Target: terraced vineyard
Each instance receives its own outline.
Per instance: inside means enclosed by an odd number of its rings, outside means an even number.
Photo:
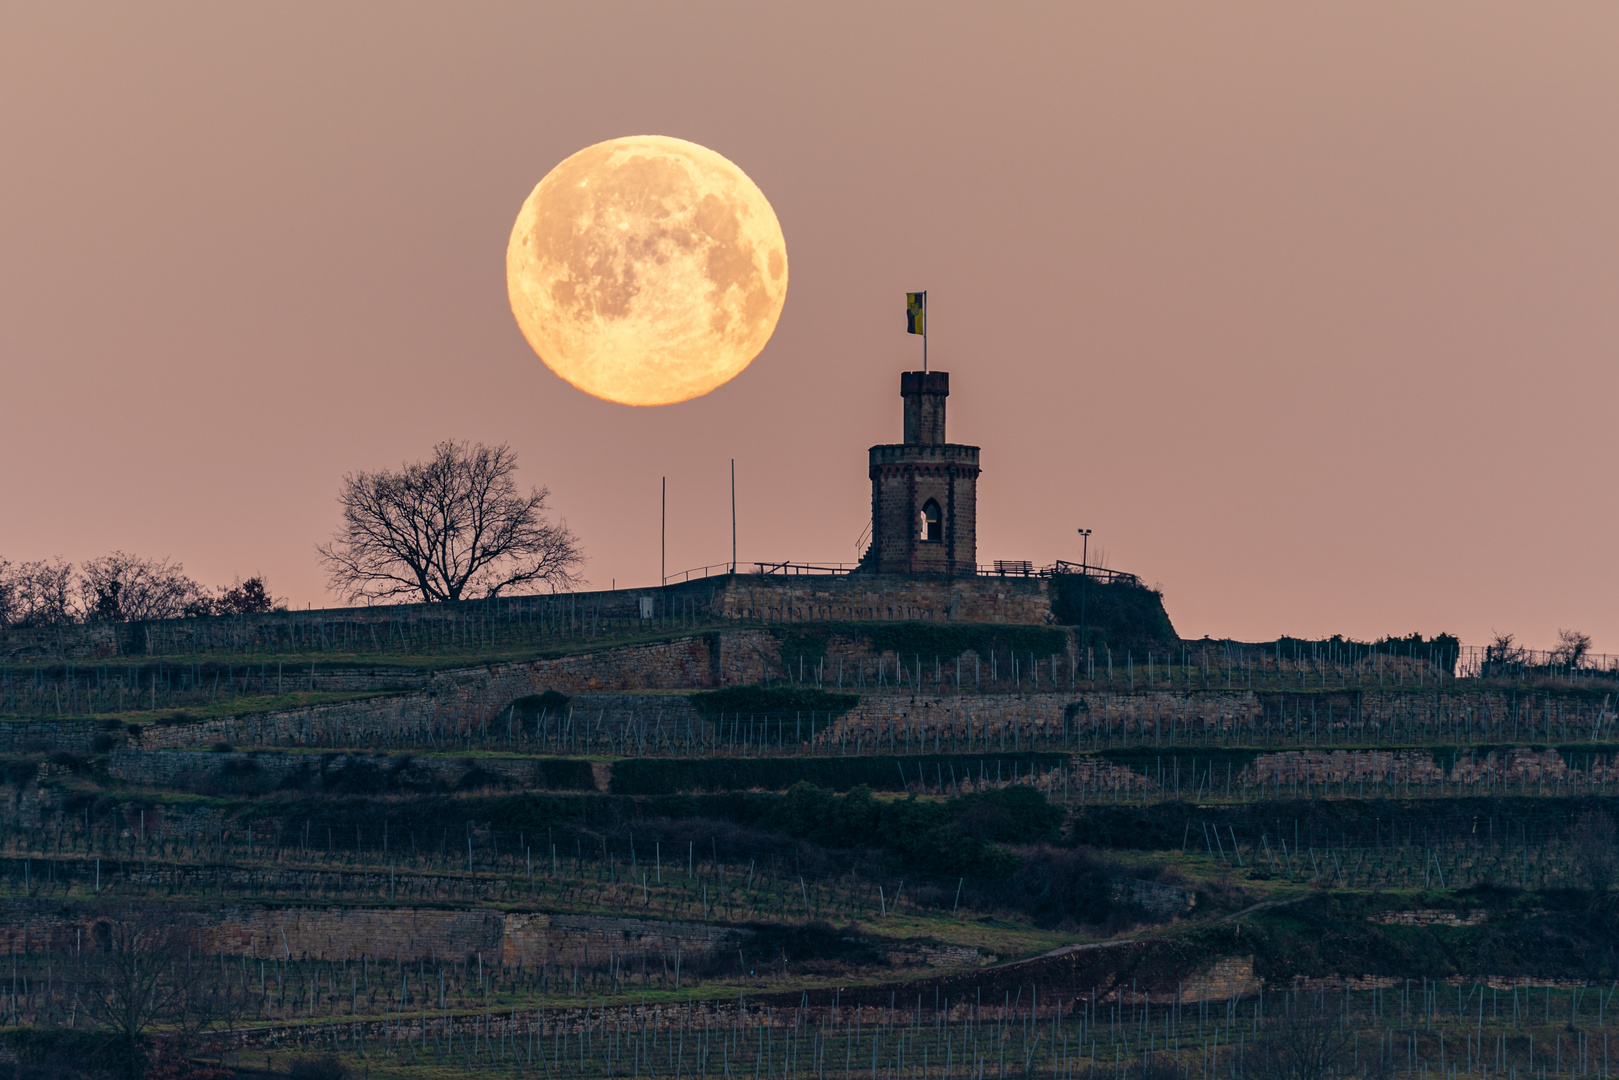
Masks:
[[[269,1074],[334,1053],[353,1076],[752,1077],[1255,1077],[1455,1073],[1605,1077],[1618,967],[1615,682],[1590,671],[1518,671],[1458,679],[1455,653],[1428,645],[1164,643],[1118,649],[1059,627],[889,623],[739,624],[682,604],[650,620],[597,618],[556,604],[439,621],[311,619],[276,636],[243,636],[206,624],[160,626],[142,654],[53,653],[44,645],[0,670],[5,789],[0,878],[8,959],[0,1011],[8,1054],[61,1075],[146,1062],[152,1075]]]

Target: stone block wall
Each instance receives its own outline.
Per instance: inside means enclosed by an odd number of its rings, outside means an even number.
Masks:
[[[699,965],[716,950],[731,949],[753,937],[753,931],[721,925],[474,908],[452,909],[405,907],[290,906],[231,905],[221,908],[195,908],[182,904],[171,907],[173,921],[189,920],[202,929],[208,950],[261,959],[276,957],[338,961],[362,957],[434,963],[469,960],[481,953],[485,963],[532,968],[544,964],[595,969],[618,957],[680,953],[684,963]],[[96,923],[128,917],[128,906],[110,903],[63,907],[12,902],[0,909],[0,948],[21,952],[49,947],[72,949],[76,940],[93,941]]]
[[[721,574],[653,588],[590,591],[553,596],[513,597],[454,605],[414,604],[263,613],[116,624],[82,624],[40,628],[0,627],[0,662],[31,663],[240,652],[247,663],[253,650],[366,652],[400,648],[405,640],[456,641],[471,645],[506,626],[533,630],[537,644],[585,638],[608,621],[619,627],[674,625],[685,619],[764,622],[828,619],[853,621],[944,620],[1006,624],[1044,624],[1052,621],[1048,581],[1036,578],[970,577],[940,578],[887,574],[743,574]],[[651,601],[654,619],[642,619],[643,601]]]
[[[1137,879],[1115,879],[1110,884],[1110,892],[1115,902],[1128,903],[1149,912],[1164,916],[1179,916],[1189,914],[1196,905],[1196,894],[1192,891],[1161,883]]]
[[[748,950],[757,933],[749,928],[720,924],[470,907],[458,909],[404,906],[380,907],[321,905],[284,906],[239,904],[206,909],[181,902],[168,906],[165,916],[174,923],[189,922],[201,929],[207,951],[259,959],[278,957],[339,962],[365,957],[428,964],[475,961],[508,968],[603,971],[616,962],[637,969],[644,955],[651,970],[679,965],[694,974],[715,963],[735,965],[737,949]],[[93,942],[97,923],[131,917],[128,904],[46,905],[12,901],[0,909],[0,948],[20,953],[49,947],[71,951],[77,942]],[[895,942],[881,946],[890,965],[947,967],[973,966],[992,958],[971,947]]]
[[[149,725],[129,745],[143,749],[207,747],[219,743],[251,747],[411,748],[452,752],[465,744],[464,737],[472,733],[477,747],[500,749],[508,732],[514,737],[520,721],[504,712],[513,701],[542,690],[525,679],[494,679],[452,696],[403,695],[343,704],[172,725]],[[574,751],[635,753],[648,737],[702,723],[686,695],[579,694],[571,698],[562,720]],[[555,713],[539,717],[548,730],[557,720]]]
[[[1207,970],[1185,981],[1180,988],[1180,999],[1184,1002],[1238,998],[1256,991],[1262,984],[1254,972],[1254,956],[1234,956],[1220,959]]]
[[[791,671],[794,682],[855,692],[860,701],[833,725],[817,724],[814,742],[770,748],[773,753],[921,752],[982,754],[1147,745],[1172,756],[1195,757],[1209,744],[1287,748],[1265,752],[1244,776],[1248,782],[1356,782],[1398,775],[1412,782],[1552,783],[1572,772],[1604,782],[1610,760],[1598,753],[1592,762],[1564,762],[1556,751],[1525,748],[1548,731],[1601,742],[1616,722],[1610,702],[1475,689],[1440,693],[1393,689],[1301,694],[1218,689],[1062,687],[1077,680],[1071,653],[1021,659],[1014,692],[976,692],[972,687],[993,668],[973,653],[934,663],[874,654],[859,636],[832,635],[822,660]],[[526,663],[495,664],[416,676],[418,689],[276,712],[144,725],[136,734],[114,720],[0,723],[0,753],[66,753],[84,757],[106,749],[309,748],[448,754],[470,748],[536,753],[691,756],[705,745],[714,728],[691,707],[688,691],[759,682],[767,666],[782,678],[782,644],[771,631],[740,629]],[[1300,741],[1343,745],[1423,742],[1464,746],[1459,761],[1441,764],[1429,751],[1295,749]],[[521,718],[508,711],[513,701],[550,690],[569,695],[566,711]],[[345,686],[397,685],[403,676],[395,670],[336,672]],[[1465,745],[1481,731],[1520,750],[1471,750]],[[509,782],[543,784],[532,774],[510,773]],[[1006,686],[1007,658],[1002,655],[998,683]]]
[[[883,445],[871,447],[869,473],[872,484],[873,529],[871,561],[882,572],[956,575],[976,573],[976,484],[979,473],[979,447],[949,444],[930,445]],[[934,542],[920,538],[920,514],[930,501],[939,509],[940,536]]]
[[[1601,701],[1513,695],[1510,691],[1483,690],[1447,693],[1370,690],[1330,694],[1257,693],[1249,690],[1082,688],[1003,693],[971,693],[972,654],[968,653],[963,693],[953,693],[954,666],[947,663],[939,680],[930,662],[922,666],[921,693],[908,690],[914,677],[895,687],[892,657],[888,661],[888,686],[873,689],[869,671],[859,704],[842,719],[847,741],[888,738],[889,729],[938,742],[940,750],[980,743],[986,733],[998,745],[1004,735],[1007,749],[1045,746],[1064,734],[1104,746],[1148,743],[1171,752],[1184,743],[1260,746],[1301,741],[1343,744],[1409,742],[1467,744],[1481,717],[1517,716],[1518,724],[1504,736],[1522,743],[1546,739],[1545,730],[1569,731],[1574,739],[1602,741],[1615,723],[1615,711]],[[1039,675],[1027,685],[1051,686],[1046,661],[1036,657]],[[1059,685],[1066,674],[1058,656]]]
[[[1286,791],[1295,788],[1353,797],[1374,792],[1415,795],[1500,790],[1526,794],[1619,790],[1619,759],[1595,754],[1573,761],[1555,748],[1496,747],[1439,759],[1430,750],[1262,751],[1243,767],[1218,762],[1212,769],[1199,748],[1166,748],[1144,766],[1093,754],[1021,759],[1013,752],[988,751],[958,767],[931,766],[914,781],[920,789],[961,794],[1013,784],[1032,784],[1055,799],[1075,803],[1126,798],[1165,799],[1240,796],[1256,788]],[[572,776],[564,787],[550,780],[544,769],[549,759],[459,759],[447,754],[440,758],[410,757],[408,769],[420,791],[460,786],[477,769],[489,777],[473,776],[474,785],[536,791],[611,790],[612,763],[593,762],[588,788],[584,776]],[[250,793],[246,785],[223,775],[224,759],[248,759],[251,755],[177,751],[124,751],[115,753],[117,778],[171,790],[215,792],[230,781],[240,793]],[[124,830],[132,837],[140,829],[153,838],[207,839],[222,824],[217,810],[168,803],[147,809],[138,825],[139,806],[132,802],[125,810]],[[0,785],[0,824],[39,826],[58,811],[63,792],[32,782]],[[299,778],[303,770],[322,768],[335,772],[367,763],[386,773],[407,756],[263,754],[266,775]],[[268,818],[255,820],[255,831],[272,826]]]
[[[544,963],[589,966],[614,954],[623,956],[646,953],[673,955],[678,948],[685,963],[700,962],[715,952],[755,936],[747,929],[718,925],[534,912],[506,914],[500,956],[504,964],[532,967]]]
[[[769,622],[838,621],[950,621],[1015,625],[1045,625],[1053,623],[1048,580],[1039,578],[997,577],[913,578],[902,575],[741,576],[727,579],[714,597],[716,618]]]
[[[546,768],[558,759],[542,758],[467,757],[454,755],[315,753],[120,749],[109,753],[108,776],[133,784],[178,791],[245,794],[292,788],[334,788],[347,791],[449,791],[507,788],[529,791],[564,791],[597,790],[589,770]]]
[[[344,960],[362,956],[433,962],[465,959],[481,952],[488,959],[500,954],[505,918],[501,912],[477,909],[449,910],[402,908],[395,909],[229,907],[208,917],[205,924],[210,947],[230,954],[262,959],[289,955],[294,959]]]
[[[1291,750],[1260,752],[1244,768],[1208,770],[1208,759],[1198,760],[1199,748],[1167,749],[1155,759],[1158,768],[1143,771],[1097,756],[1071,758],[1069,784],[1078,799],[1099,791],[1109,798],[1129,793],[1194,798],[1201,792],[1223,798],[1229,782],[1233,795],[1254,787],[1300,788],[1338,785],[1344,796],[1360,795],[1362,786],[1378,785],[1382,792],[1411,788],[1415,794],[1445,785],[1465,791],[1470,785],[1483,793],[1498,787],[1531,793],[1561,789],[1602,790],[1605,785],[1619,785],[1619,760],[1594,753],[1585,760],[1571,761],[1555,749],[1528,747],[1487,748],[1440,759],[1428,749],[1311,751]],[[1053,791],[1055,779],[1042,772],[1033,781]]]

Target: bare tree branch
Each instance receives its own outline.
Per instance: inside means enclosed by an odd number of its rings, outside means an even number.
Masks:
[[[183,565],[163,559],[150,559],[115,551],[109,555],[85,562],[80,568],[79,588],[85,621],[120,622],[173,618],[185,615],[206,613],[210,602],[199,585],[183,573]]]
[[[1289,994],[1277,1002],[1280,1012],[1267,1017],[1259,1032],[1246,1047],[1233,1071],[1237,1080],[1321,1080],[1358,1075],[1369,1079],[1387,1074],[1386,1064],[1375,1067],[1372,1058],[1357,1054],[1353,1033],[1340,1015],[1344,999],[1335,995]]]
[[[405,464],[400,471],[347,474],[339,498],[344,521],[331,542],[318,548],[333,588],[351,600],[373,601],[411,595],[432,603],[572,586],[580,582],[576,572],[584,559],[577,540],[564,523],[552,524],[544,517],[548,489],[538,488],[523,496],[515,484],[516,456],[505,443],[495,447],[446,440],[435,446],[431,461]]]
[[[0,624],[30,627],[60,625],[75,622],[78,616],[72,594],[74,573],[71,564],[59,559],[25,562],[13,568],[11,563],[0,561]]]
[[[1553,662],[1574,669],[1581,668],[1590,652],[1592,643],[1589,635],[1574,630],[1558,629],[1558,645],[1552,652]]]
[[[189,958],[193,940],[189,926],[159,922],[108,920],[95,926],[95,949],[85,957],[82,984],[86,1008],[97,1021],[110,1030],[125,1069],[131,1076],[141,1074],[146,1036],[151,1027],[175,1016],[187,1003],[193,975]]]

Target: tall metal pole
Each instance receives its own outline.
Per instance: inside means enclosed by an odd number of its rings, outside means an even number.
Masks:
[[[1092,529],[1082,528],[1078,530],[1082,538],[1082,565],[1080,634],[1079,645],[1083,649],[1086,623],[1086,592],[1088,581],[1088,539]]]
[[[922,336],[924,337],[924,373],[928,372],[928,332],[930,328],[928,324],[927,299],[927,294],[925,290],[923,293],[923,321],[924,331]]]
[[[737,556],[737,545],[735,469],[735,461],[731,458],[731,509],[732,525],[733,557],[731,567],[731,574],[736,574]]]
[[[667,479],[665,475],[662,479],[662,489],[660,519],[660,572],[661,584],[666,586],[667,582],[666,567],[666,518],[667,496]]]

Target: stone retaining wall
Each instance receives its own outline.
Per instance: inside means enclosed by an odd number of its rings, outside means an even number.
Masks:
[[[619,917],[464,908],[231,905],[201,910],[178,904],[170,913],[170,919],[189,918],[204,932],[207,951],[261,959],[278,957],[339,962],[361,958],[437,963],[474,960],[510,968],[599,971],[619,962],[638,968],[643,953],[651,966],[697,970],[720,956],[734,963],[737,949],[747,950],[758,934],[748,927]],[[0,907],[0,948],[21,952],[51,948],[70,951],[83,941],[94,941],[97,923],[127,916],[128,908],[117,904],[47,907],[13,902]],[[951,967],[974,966],[987,958],[971,947],[896,943],[882,945],[890,963]]]
[[[755,936],[748,928],[639,919],[481,909],[391,908],[230,905],[206,910],[175,909],[170,916],[191,918],[204,932],[207,950],[255,958],[283,957],[335,961],[362,957],[435,963],[467,960],[482,954],[485,964],[577,966],[593,970],[620,956],[679,952],[686,963],[699,963],[718,948],[733,948]],[[78,940],[93,941],[96,923],[123,917],[127,910],[116,904],[42,908],[14,903],[6,905],[0,929],[0,948],[20,952],[49,947],[71,951]]]
[[[331,789],[354,793],[393,791],[433,792],[507,788],[535,791],[597,790],[589,767],[566,769],[556,767],[575,763],[552,758],[469,757],[332,753],[220,752],[181,750],[113,750],[108,758],[107,775],[132,784],[170,790],[245,795],[281,789]]]
[[[451,750],[464,747],[499,749],[516,736],[521,720],[503,714],[510,702],[540,690],[519,676],[472,683],[451,696],[399,695],[348,703],[176,725],[151,725],[129,743],[143,749],[204,747],[221,744],[261,747],[285,746],[378,749],[409,747],[425,750]],[[582,694],[571,697],[564,721],[582,749],[629,751],[640,737],[701,721],[685,695]]]
[[[769,622],[834,621],[952,621],[1000,624],[1041,625],[1053,623],[1048,579],[1003,577],[910,578],[904,575],[859,575],[745,576],[727,578],[713,599],[714,613],[723,618]]]
[[[1079,689],[1034,689],[1019,693],[926,692],[934,672],[924,670],[922,693],[861,690],[862,702],[842,719],[850,738],[886,737],[890,727],[941,740],[941,750],[953,739],[960,745],[986,734],[998,745],[1004,732],[1009,748],[1068,735],[1109,745],[1150,743],[1172,752],[1177,743],[1261,746],[1280,741],[1348,744],[1477,742],[1486,730],[1495,742],[1603,741],[1619,733],[1612,704],[1592,697],[1562,698],[1494,690],[1431,691],[1365,690],[1320,694],[1209,689],[1083,687]],[[949,686],[954,666],[946,664],[943,682]]]
[[[1033,784],[1055,800],[1073,802],[1142,798],[1220,799],[1253,791],[1354,796],[1434,792],[1449,787],[1454,795],[1502,790],[1519,795],[1601,790],[1619,784],[1619,758],[1604,753],[1570,757],[1553,748],[1507,747],[1440,755],[1426,749],[1258,752],[1245,766],[1212,758],[1194,746],[1128,762],[1095,754],[1070,755],[1058,766],[1048,756],[1021,761],[1015,752],[990,751],[926,770],[914,783],[930,793],[964,793],[1013,784]],[[386,791],[423,793],[490,789],[557,792],[610,791],[613,762],[592,762],[586,775],[572,758],[378,754],[118,750],[110,755],[108,769],[113,778],[155,790],[250,796],[280,789],[326,789],[344,792]],[[40,787],[39,779],[0,786],[0,822],[37,826],[59,800],[55,787]],[[179,814],[173,826],[163,823],[179,809],[167,806],[148,812],[151,834],[190,836],[214,827],[218,815],[200,810]]]
[[[1259,752],[1244,768],[1218,763],[1212,768],[1196,747],[1164,752],[1146,770],[1102,757],[1082,756],[1071,759],[1070,791],[1075,799],[1092,798],[1099,790],[1106,798],[1129,794],[1193,799],[1206,794],[1219,798],[1256,787],[1295,788],[1350,797],[1376,790],[1383,794],[1409,788],[1433,790],[1440,785],[1454,785],[1462,795],[1470,785],[1485,793],[1498,786],[1534,794],[1559,785],[1592,789],[1619,782],[1619,761],[1612,756],[1592,754],[1587,760],[1571,761],[1556,749],[1510,746],[1439,756],[1429,749]],[[1061,795],[1057,778],[1043,772],[1034,779],[1043,789]]]
[[[1110,884],[1110,894],[1115,902],[1127,903],[1161,916],[1181,916],[1190,913],[1196,905],[1196,894],[1192,891],[1165,884],[1139,879],[1114,879]]]
[[[744,574],[715,576],[653,588],[589,591],[563,595],[508,597],[455,604],[416,604],[274,612],[116,624],[96,623],[36,628],[0,627],[0,662],[38,662],[252,651],[369,651],[400,647],[405,640],[499,641],[501,628],[525,629],[538,641],[564,641],[590,632],[607,620],[621,628],[685,625],[690,619],[749,622],[950,620],[968,622],[1035,625],[1053,622],[1048,579],[1004,577],[913,578],[903,575],[810,575]]]

